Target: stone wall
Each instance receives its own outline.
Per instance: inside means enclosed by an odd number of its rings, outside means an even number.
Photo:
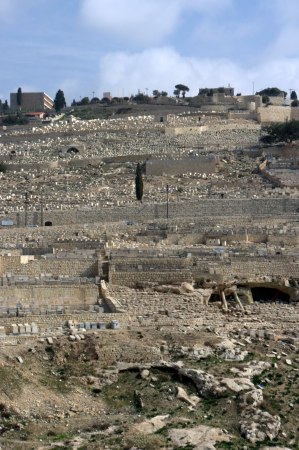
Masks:
[[[187,126],[177,127],[179,126],[173,127],[166,127],[165,130],[165,134],[169,136],[183,135],[186,134],[201,134],[209,129],[209,127],[207,126],[199,126],[199,123],[198,126]]]
[[[198,201],[190,201],[169,203],[169,218],[185,218],[209,217],[253,216],[278,216],[287,213],[295,213],[299,207],[299,198],[282,198],[236,199],[198,199]],[[161,203],[157,204],[151,203],[141,205],[137,204],[120,207],[90,208],[73,210],[57,211],[44,211],[44,222],[49,221],[53,226],[58,225],[69,225],[102,222],[110,222],[125,221],[129,220],[139,222],[166,218],[166,213],[167,207],[166,203]],[[33,215],[36,213],[28,212],[28,223],[33,223]],[[9,219],[13,220],[17,224],[17,214],[10,214]],[[24,213],[20,213],[20,225],[24,225]],[[8,217],[2,214],[0,220],[4,220]]]
[[[291,119],[294,120],[299,120],[299,108],[297,107],[292,107],[291,110]]]
[[[1,268],[0,276],[4,276],[8,274],[11,276],[20,276],[31,277],[40,276],[42,273],[44,276],[59,277],[63,276],[70,277],[96,277],[98,274],[98,261],[93,258],[92,259],[74,258],[48,258],[50,259],[38,258],[34,259],[17,256],[0,256],[0,270]]]
[[[296,109],[288,106],[272,106],[270,105],[266,107],[265,106],[259,107],[257,111],[257,118],[260,123],[283,122],[287,121],[291,119],[291,115],[292,109]]]
[[[287,258],[280,257],[274,258],[262,258],[254,257],[249,259],[242,258],[228,259],[220,261],[203,261],[197,260],[197,264],[191,268],[194,280],[198,280],[207,274],[214,275],[220,275],[225,279],[231,280],[236,277],[240,279],[260,279],[263,277],[283,277],[288,278],[290,277],[299,278],[299,265],[293,263]]]
[[[153,282],[161,284],[179,284],[183,282],[192,282],[192,275],[190,270],[184,270],[180,269],[176,271],[158,272],[155,269],[151,272],[147,272],[143,271],[139,272],[109,272],[109,282],[119,285],[131,286],[133,287],[139,282]]]
[[[210,174],[215,173],[216,167],[216,158],[212,156],[210,157],[188,158],[176,160],[150,160],[146,161],[146,175],[153,175],[160,176],[164,174],[173,175],[188,173],[201,173]]]
[[[0,313],[3,314],[9,310],[12,314],[18,307],[20,315],[23,312],[34,314],[46,313],[50,311],[54,311],[62,307],[64,311],[80,309],[88,310],[90,305],[96,305],[98,296],[98,287],[95,285],[82,285],[78,286],[74,285],[64,286],[59,285],[43,286],[0,286]]]

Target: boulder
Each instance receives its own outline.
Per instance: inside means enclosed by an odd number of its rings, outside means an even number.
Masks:
[[[229,378],[222,378],[221,383],[225,385],[229,390],[237,393],[243,391],[247,390],[254,389],[254,384],[247,378],[237,378],[233,379]]]
[[[232,368],[230,369],[232,373],[237,374],[238,376],[251,378],[251,377],[255,375],[259,375],[265,370],[271,367],[271,365],[269,362],[261,361],[251,361],[247,367],[245,367],[241,370],[236,368]]]
[[[195,385],[198,391],[202,396],[207,397],[213,396],[214,397],[218,397],[222,396],[226,391],[227,393],[227,388],[223,385],[221,385],[219,381],[212,375],[203,371],[196,369],[191,369],[179,368],[178,373],[186,377],[191,379]]]
[[[167,415],[161,415],[153,417],[152,419],[148,419],[140,423],[135,424],[132,429],[133,430],[139,433],[149,434],[154,433],[161,429],[162,428],[166,425],[166,421],[169,416]]]
[[[243,361],[248,354],[248,352],[246,351],[242,351],[238,348],[234,349],[227,349],[222,353],[218,356],[222,359],[230,361]]]
[[[230,436],[224,433],[221,429],[207,426],[203,425],[198,426],[193,428],[175,429],[171,429],[168,434],[173,444],[179,448],[189,446],[187,445],[193,446],[194,450],[216,450],[214,445],[218,442],[230,442]]]
[[[260,450],[292,450],[292,449],[285,447],[276,447],[278,446],[272,447],[267,447],[269,446],[260,448]]]
[[[200,400],[199,397],[195,396],[196,395],[189,396],[183,388],[178,386],[177,389],[177,398],[185,402],[194,407],[194,405],[195,407]]]
[[[254,389],[252,390],[247,392],[243,394],[240,398],[241,403],[240,404],[241,407],[245,407],[249,406],[256,407],[260,405],[263,401],[263,391],[260,389]]]
[[[240,425],[241,434],[251,443],[262,442],[267,439],[273,440],[278,434],[280,429],[281,423],[280,417],[276,415],[274,416],[267,412],[252,407],[248,407],[243,411],[242,415],[242,419]]]
[[[143,369],[140,374],[141,378],[145,380],[149,378],[150,374],[150,371],[147,369]]]
[[[181,291],[187,293],[192,293],[194,292],[194,288],[191,284],[187,282],[183,282],[181,285]]]

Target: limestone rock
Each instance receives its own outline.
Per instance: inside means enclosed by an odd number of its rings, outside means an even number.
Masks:
[[[154,417],[150,419],[148,419],[140,423],[138,423],[134,425],[133,430],[140,433],[148,434],[155,433],[166,425],[166,419],[170,416],[166,415],[160,415]]]
[[[219,350],[225,350],[230,349],[228,350],[234,349],[236,345],[235,344],[232,340],[225,338],[215,344],[215,348]]]
[[[243,361],[248,354],[248,352],[246,351],[241,351],[241,349],[237,348],[235,349],[227,349],[221,354],[218,356],[222,359],[230,361]]]
[[[199,401],[200,401],[199,397],[195,396],[196,395],[190,396],[189,396],[183,388],[178,386],[177,389],[177,398],[187,403],[192,406],[196,406]]]
[[[273,440],[278,434],[281,425],[281,421],[279,416],[273,416],[269,413],[265,411],[260,410],[249,407],[244,410],[242,414],[243,417],[240,426],[241,434],[248,440],[253,443],[261,442],[267,439]]]
[[[188,445],[193,445],[195,450],[215,450],[214,444],[218,442],[230,442],[230,436],[224,433],[221,429],[207,426],[203,425],[198,426],[193,428],[175,429],[171,429],[169,432],[169,436],[173,444],[179,447],[184,447]]]
[[[243,394],[240,398],[241,402],[241,406],[245,407],[249,406],[256,407],[260,405],[263,401],[263,391],[260,389],[255,389],[250,391]]]
[[[185,369],[183,368],[178,371],[180,374],[189,378],[193,381],[200,394],[205,397],[213,396],[216,397],[222,396],[227,390],[226,386],[221,385],[219,381],[212,375],[203,371],[194,369]]]
[[[201,289],[196,289],[196,291],[195,292],[197,297],[201,298],[203,304],[207,305],[211,296],[213,292],[213,290],[211,289],[205,289],[199,288]]]
[[[270,447],[266,446],[268,447],[263,447],[259,450],[292,450],[292,449],[285,447],[276,447],[278,446],[272,447]]]
[[[202,347],[202,346],[195,345],[193,348],[193,352],[192,356],[197,359],[204,359],[214,354],[214,353],[211,347],[207,346]]]
[[[261,361],[251,361],[247,367],[245,367],[241,370],[236,368],[231,368],[231,372],[238,375],[242,377],[246,377],[250,378],[255,375],[259,375],[265,370],[271,367],[271,365],[269,362]]]
[[[148,369],[143,369],[140,374],[141,378],[145,380],[149,378],[150,374],[150,373]]]
[[[229,390],[237,393],[246,390],[252,389],[254,388],[254,384],[247,378],[237,378],[233,379],[229,378],[225,378],[221,380],[221,383],[225,385]]]
[[[194,292],[194,288],[191,284],[187,282],[183,282],[181,285],[181,290],[186,293],[192,293]]]

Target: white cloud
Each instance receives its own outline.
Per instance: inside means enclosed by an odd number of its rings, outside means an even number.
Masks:
[[[196,95],[199,88],[225,86],[229,84],[235,88],[235,92],[241,92],[245,95],[252,94],[253,84],[255,82],[255,91],[271,86],[277,86],[282,89],[287,90],[291,88],[299,91],[298,83],[299,77],[299,58],[278,58],[264,61],[250,70],[226,58],[218,59],[187,57],[181,55],[171,47],[163,47],[149,49],[135,53],[119,52],[107,54],[101,58],[99,70],[99,92],[110,91],[113,96],[136,94],[138,90],[145,93],[147,88],[150,95],[154,89],[165,90],[172,96],[175,84],[182,83],[190,87],[190,95]]]
[[[298,28],[299,4],[298,0],[269,0],[266,4],[268,13],[271,17],[271,24],[272,30],[274,29],[276,35],[268,49],[268,55],[274,58],[281,56],[297,57],[298,53]],[[267,26],[266,21],[265,24]]]
[[[83,0],[82,9],[82,13],[87,23],[107,33],[107,38],[116,37],[121,37],[137,44],[145,44],[158,42],[172,32],[178,22],[180,11],[180,0],[169,0],[166,6],[161,5],[161,0],[100,0]]]
[[[267,87],[277,87],[284,90],[288,92],[290,88],[299,91],[299,58],[291,58],[279,57],[279,54],[276,59],[270,59],[266,61],[260,66],[255,69],[256,91],[260,90]]]
[[[147,87],[150,94],[153,89],[165,90],[172,96],[175,84],[182,83],[190,87],[190,95],[196,95],[200,87],[210,87],[231,85],[243,89],[249,88],[252,84],[251,74],[232,62],[226,59],[200,59],[192,57],[184,57],[170,47],[162,47],[145,50],[139,53],[132,53],[120,52],[107,54],[100,60],[100,83],[101,91],[106,90],[111,91],[113,95],[118,95],[118,92],[124,90],[126,95],[133,93],[137,93],[138,88],[144,92]]]
[[[107,39],[122,38],[135,44],[135,46],[152,45],[159,43],[174,32],[179,24],[183,14],[191,10],[198,13],[216,14],[224,8],[227,8],[232,5],[233,0],[165,0],[125,0],[88,0],[82,0],[81,13],[87,24],[92,26],[105,33]]]

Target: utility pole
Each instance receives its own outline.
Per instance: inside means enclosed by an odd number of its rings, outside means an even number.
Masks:
[[[43,192],[41,192],[40,207],[41,214],[40,217],[40,226],[43,227],[44,222],[44,218],[43,203]]]
[[[26,191],[25,196],[24,206],[25,208],[25,227],[27,227],[28,219],[28,202],[29,204],[28,198],[28,194]]]
[[[169,216],[169,186],[167,183],[166,188],[166,196],[167,202],[166,207],[167,205],[166,213],[166,217],[168,220]]]

